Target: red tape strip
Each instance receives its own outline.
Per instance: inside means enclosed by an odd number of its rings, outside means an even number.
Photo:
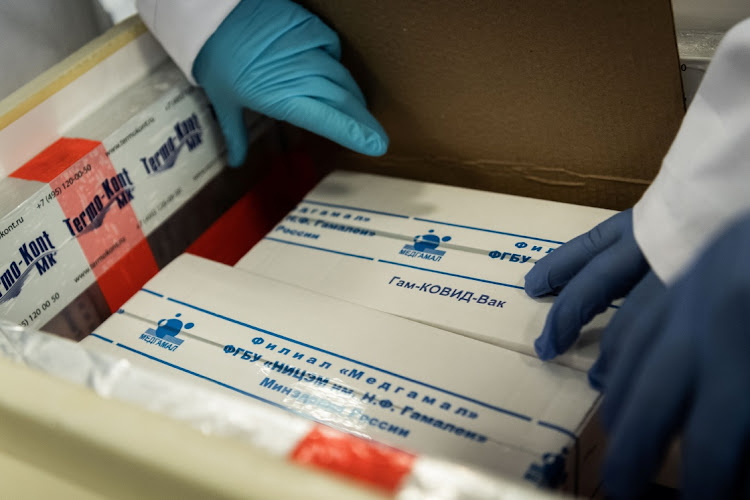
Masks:
[[[316,426],[297,446],[291,456],[292,460],[300,464],[310,465],[338,473],[374,486],[391,494],[395,494],[411,470],[416,457],[403,451],[337,431],[323,426]]]

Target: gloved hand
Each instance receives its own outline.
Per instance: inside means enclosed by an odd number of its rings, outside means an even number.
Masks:
[[[657,470],[668,444],[677,433],[682,432],[682,494],[688,498],[729,498],[750,496],[750,478],[748,472],[750,444],[750,268],[747,257],[750,253],[750,217],[746,217],[721,235],[701,256],[685,275],[665,292],[639,294],[639,314],[630,321],[611,325],[606,334],[621,344],[610,351],[602,412],[605,427],[610,433],[610,443],[605,463],[604,478],[606,491],[617,497],[631,497],[639,493]]]
[[[633,232],[631,209],[617,214],[586,233],[575,238],[540,260],[525,276],[525,292],[533,298],[555,293],[560,293],[548,315],[544,329],[535,342],[535,349],[540,359],[549,360],[566,351],[577,339],[583,326],[596,315],[604,311],[613,301],[626,295],[642,280],[650,268],[635,240]]]
[[[591,386],[601,392],[605,392],[607,387],[607,377],[612,362],[628,341],[628,337],[626,333],[631,325],[638,321],[640,316],[651,307],[668,290],[653,271],[649,271],[646,275],[632,290],[623,304],[606,327],[601,337],[599,357],[589,371],[588,376]]]
[[[288,0],[242,0],[202,47],[193,65],[193,76],[205,90],[215,109],[227,143],[229,165],[238,166],[245,160],[248,144],[242,111],[245,107],[279,120],[284,120],[337,142],[358,152],[375,156],[384,154],[389,143],[386,133],[367,109],[364,97],[351,75],[340,63],[340,44],[337,35],[319,19],[300,6]]]

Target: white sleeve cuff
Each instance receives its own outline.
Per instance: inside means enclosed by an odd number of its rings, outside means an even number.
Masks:
[[[663,283],[671,284],[689,264],[701,243],[702,236],[697,229],[690,228],[696,214],[689,218],[684,211],[684,201],[689,202],[690,195],[684,192],[680,195],[679,181],[671,177],[663,165],[662,170],[638,203],[633,208],[633,228],[636,241],[653,270]]]
[[[746,20],[729,31],[720,45],[674,141],[665,158],[658,176],[633,209],[635,238],[650,265],[662,281],[669,284],[676,280],[723,229],[735,220],[750,211],[750,84],[750,20]]]
[[[196,84],[192,72],[193,63],[199,52],[205,43],[229,14],[241,0],[137,0],[137,7],[144,22],[191,83]]]

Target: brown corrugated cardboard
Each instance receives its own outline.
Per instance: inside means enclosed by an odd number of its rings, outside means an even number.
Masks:
[[[450,2],[446,0],[399,2],[393,0],[348,2],[337,0],[302,1],[342,35],[345,61],[369,98],[374,113],[387,129],[393,143],[386,158],[372,160],[341,151],[321,159],[321,169],[341,167],[548,199],[613,208],[625,208],[635,202],[657,170],[682,116],[682,98],[669,0],[524,2],[520,0]],[[320,152],[328,152],[329,143]]]
[[[670,1],[666,0],[568,1],[484,0],[457,2],[446,0],[422,0],[406,2],[395,0],[307,0],[302,2],[339,33],[344,47],[344,60],[367,95],[372,110],[390,135],[392,147],[384,158],[372,160],[346,152],[325,159],[324,168],[345,168],[620,210],[632,205],[655,176],[683,115],[683,101]]]

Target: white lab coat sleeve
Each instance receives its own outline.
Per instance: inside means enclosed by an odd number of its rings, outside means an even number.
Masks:
[[[241,0],[137,0],[137,8],[144,22],[178,66],[192,83],[195,83],[192,72],[193,63],[203,45]]]
[[[660,172],[633,210],[635,238],[652,268],[662,281],[669,284],[678,278],[716,236],[734,220],[750,210],[750,18],[737,25],[727,33],[717,50],[694,100],[688,110],[676,137],[663,161]]]

